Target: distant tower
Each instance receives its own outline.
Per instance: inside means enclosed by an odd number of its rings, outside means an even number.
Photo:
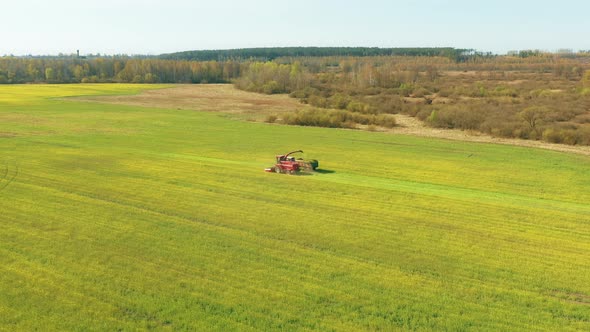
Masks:
[[[80,53],[78,49],[77,51],[77,57],[79,58],[80,57]]]

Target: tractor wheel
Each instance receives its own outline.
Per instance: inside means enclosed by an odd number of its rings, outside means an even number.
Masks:
[[[281,172],[281,168],[280,167],[276,167],[276,165],[274,169],[277,174],[280,174]]]

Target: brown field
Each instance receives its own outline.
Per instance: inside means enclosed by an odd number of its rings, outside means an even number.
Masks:
[[[297,100],[284,95],[268,95],[246,92],[235,88],[229,84],[201,84],[197,85],[184,84],[165,89],[147,90],[138,95],[99,96],[93,97],[78,97],[74,99],[84,101],[137,106],[199,111],[220,112],[231,114],[238,118],[253,121],[261,121],[270,114],[278,114],[308,107]]]
[[[229,84],[177,85],[170,88],[145,91],[136,95],[85,97],[75,97],[77,101],[99,102],[103,103],[174,109],[181,110],[217,112],[227,113],[237,118],[250,121],[263,121],[270,114],[280,115],[282,113],[295,111],[310,106],[300,103],[297,99],[291,98],[286,95],[267,95],[242,91]],[[379,130],[398,134],[429,137],[465,141],[514,145],[554,150],[557,151],[590,155],[590,146],[576,146],[560,144],[554,144],[540,141],[503,138],[499,138],[473,131],[464,131],[456,129],[430,128],[417,119],[406,115],[396,114],[395,116],[398,126],[392,129],[383,128]]]

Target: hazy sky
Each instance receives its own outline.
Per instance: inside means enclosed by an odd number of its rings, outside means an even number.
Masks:
[[[82,54],[94,53],[113,54],[156,54],[186,50],[281,46],[366,46],[389,47],[423,47],[446,46],[504,53],[509,50],[536,48],[546,50],[556,50],[560,48],[590,49],[590,0],[492,0],[488,1],[466,0],[439,0],[405,1],[365,0],[360,1],[334,0],[303,0],[291,1],[269,0],[232,1],[222,0],[202,1],[178,0],[3,0],[1,4],[0,55],[11,55],[73,53],[79,48]]]

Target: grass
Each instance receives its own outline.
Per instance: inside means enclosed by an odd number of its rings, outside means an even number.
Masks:
[[[63,96],[136,93],[147,86],[121,85],[0,86],[0,299],[0,330],[338,330],[587,330],[590,326],[590,161],[589,157],[518,147],[469,143],[370,132],[282,126],[234,121],[214,113],[73,102],[54,98]],[[261,171],[272,163],[275,154],[301,148],[326,171],[309,176],[276,175]]]

